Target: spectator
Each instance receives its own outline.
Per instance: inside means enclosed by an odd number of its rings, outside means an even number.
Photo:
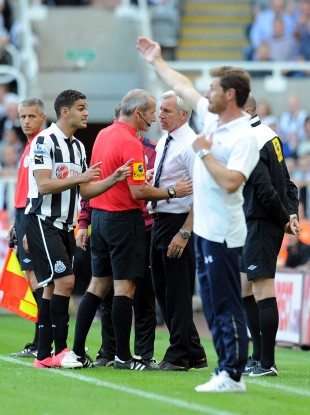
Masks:
[[[276,17],[272,24],[272,34],[264,39],[256,51],[254,56],[254,60],[286,61],[291,61],[296,60],[298,47],[299,45],[293,34],[285,34],[284,27],[284,23],[281,17]],[[260,56],[256,55],[260,51]]]
[[[298,60],[305,61],[310,61],[310,0],[302,0],[300,4],[300,12],[295,32],[296,38],[300,41],[300,46],[298,52]]]
[[[285,0],[272,0],[270,7],[260,12],[255,18],[250,31],[250,39],[252,48],[256,49],[263,41],[272,36],[272,30],[273,26],[272,23],[276,17],[280,17],[283,19],[284,27],[284,33],[287,35],[292,35],[294,31],[295,27],[295,17],[289,14],[285,10]]]
[[[308,153],[310,153],[310,116],[308,116],[305,118],[304,125],[304,141],[299,142],[297,146],[297,156],[300,157],[305,154]]]
[[[285,267],[293,268],[300,270],[308,270],[310,263],[310,245],[306,244],[299,239],[301,238],[288,234],[287,259],[286,257]]]
[[[295,155],[297,148],[298,144],[303,140],[305,135],[304,130],[304,123],[307,116],[307,111],[300,108],[300,102],[297,95],[289,95],[287,98],[287,108],[281,115],[279,119],[279,135],[283,138],[284,148],[284,157]]]

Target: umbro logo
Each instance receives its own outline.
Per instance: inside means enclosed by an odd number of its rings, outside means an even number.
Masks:
[[[251,271],[257,268],[257,266],[255,265],[250,265],[247,269]]]
[[[27,258],[23,259],[23,262],[26,263],[30,263],[31,261],[31,259]]]
[[[210,255],[204,257],[204,261],[206,264],[214,262],[213,261],[213,257]]]

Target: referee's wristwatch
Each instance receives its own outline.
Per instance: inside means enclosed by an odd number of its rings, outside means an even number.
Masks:
[[[200,150],[196,153],[199,158],[202,159],[206,156],[211,153],[211,151],[207,149],[202,149]]]
[[[191,236],[191,232],[185,230],[181,228],[179,231],[179,232],[181,235],[183,239],[188,240]]]

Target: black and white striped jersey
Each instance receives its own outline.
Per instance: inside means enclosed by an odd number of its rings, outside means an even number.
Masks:
[[[36,214],[41,218],[51,220],[56,228],[72,230],[75,225],[79,201],[79,186],[61,192],[56,194],[41,195],[38,190],[36,181],[33,172],[39,169],[48,169],[52,171],[52,178],[60,180],[65,178],[83,173],[87,169],[85,148],[83,144],[75,138],[70,141],[58,127],[54,122],[50,127],[42,131],[31,143],[29,173],[29,189],[25,214]]]

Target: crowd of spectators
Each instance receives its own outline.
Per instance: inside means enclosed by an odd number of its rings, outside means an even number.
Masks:
[[[264,1],[254,1],[253,8],[253,20],[250,26],[247,30],[250,46],[246,52],[246,59],[250,60],[265,61],[310,61],[310,0],[266,0]]]

